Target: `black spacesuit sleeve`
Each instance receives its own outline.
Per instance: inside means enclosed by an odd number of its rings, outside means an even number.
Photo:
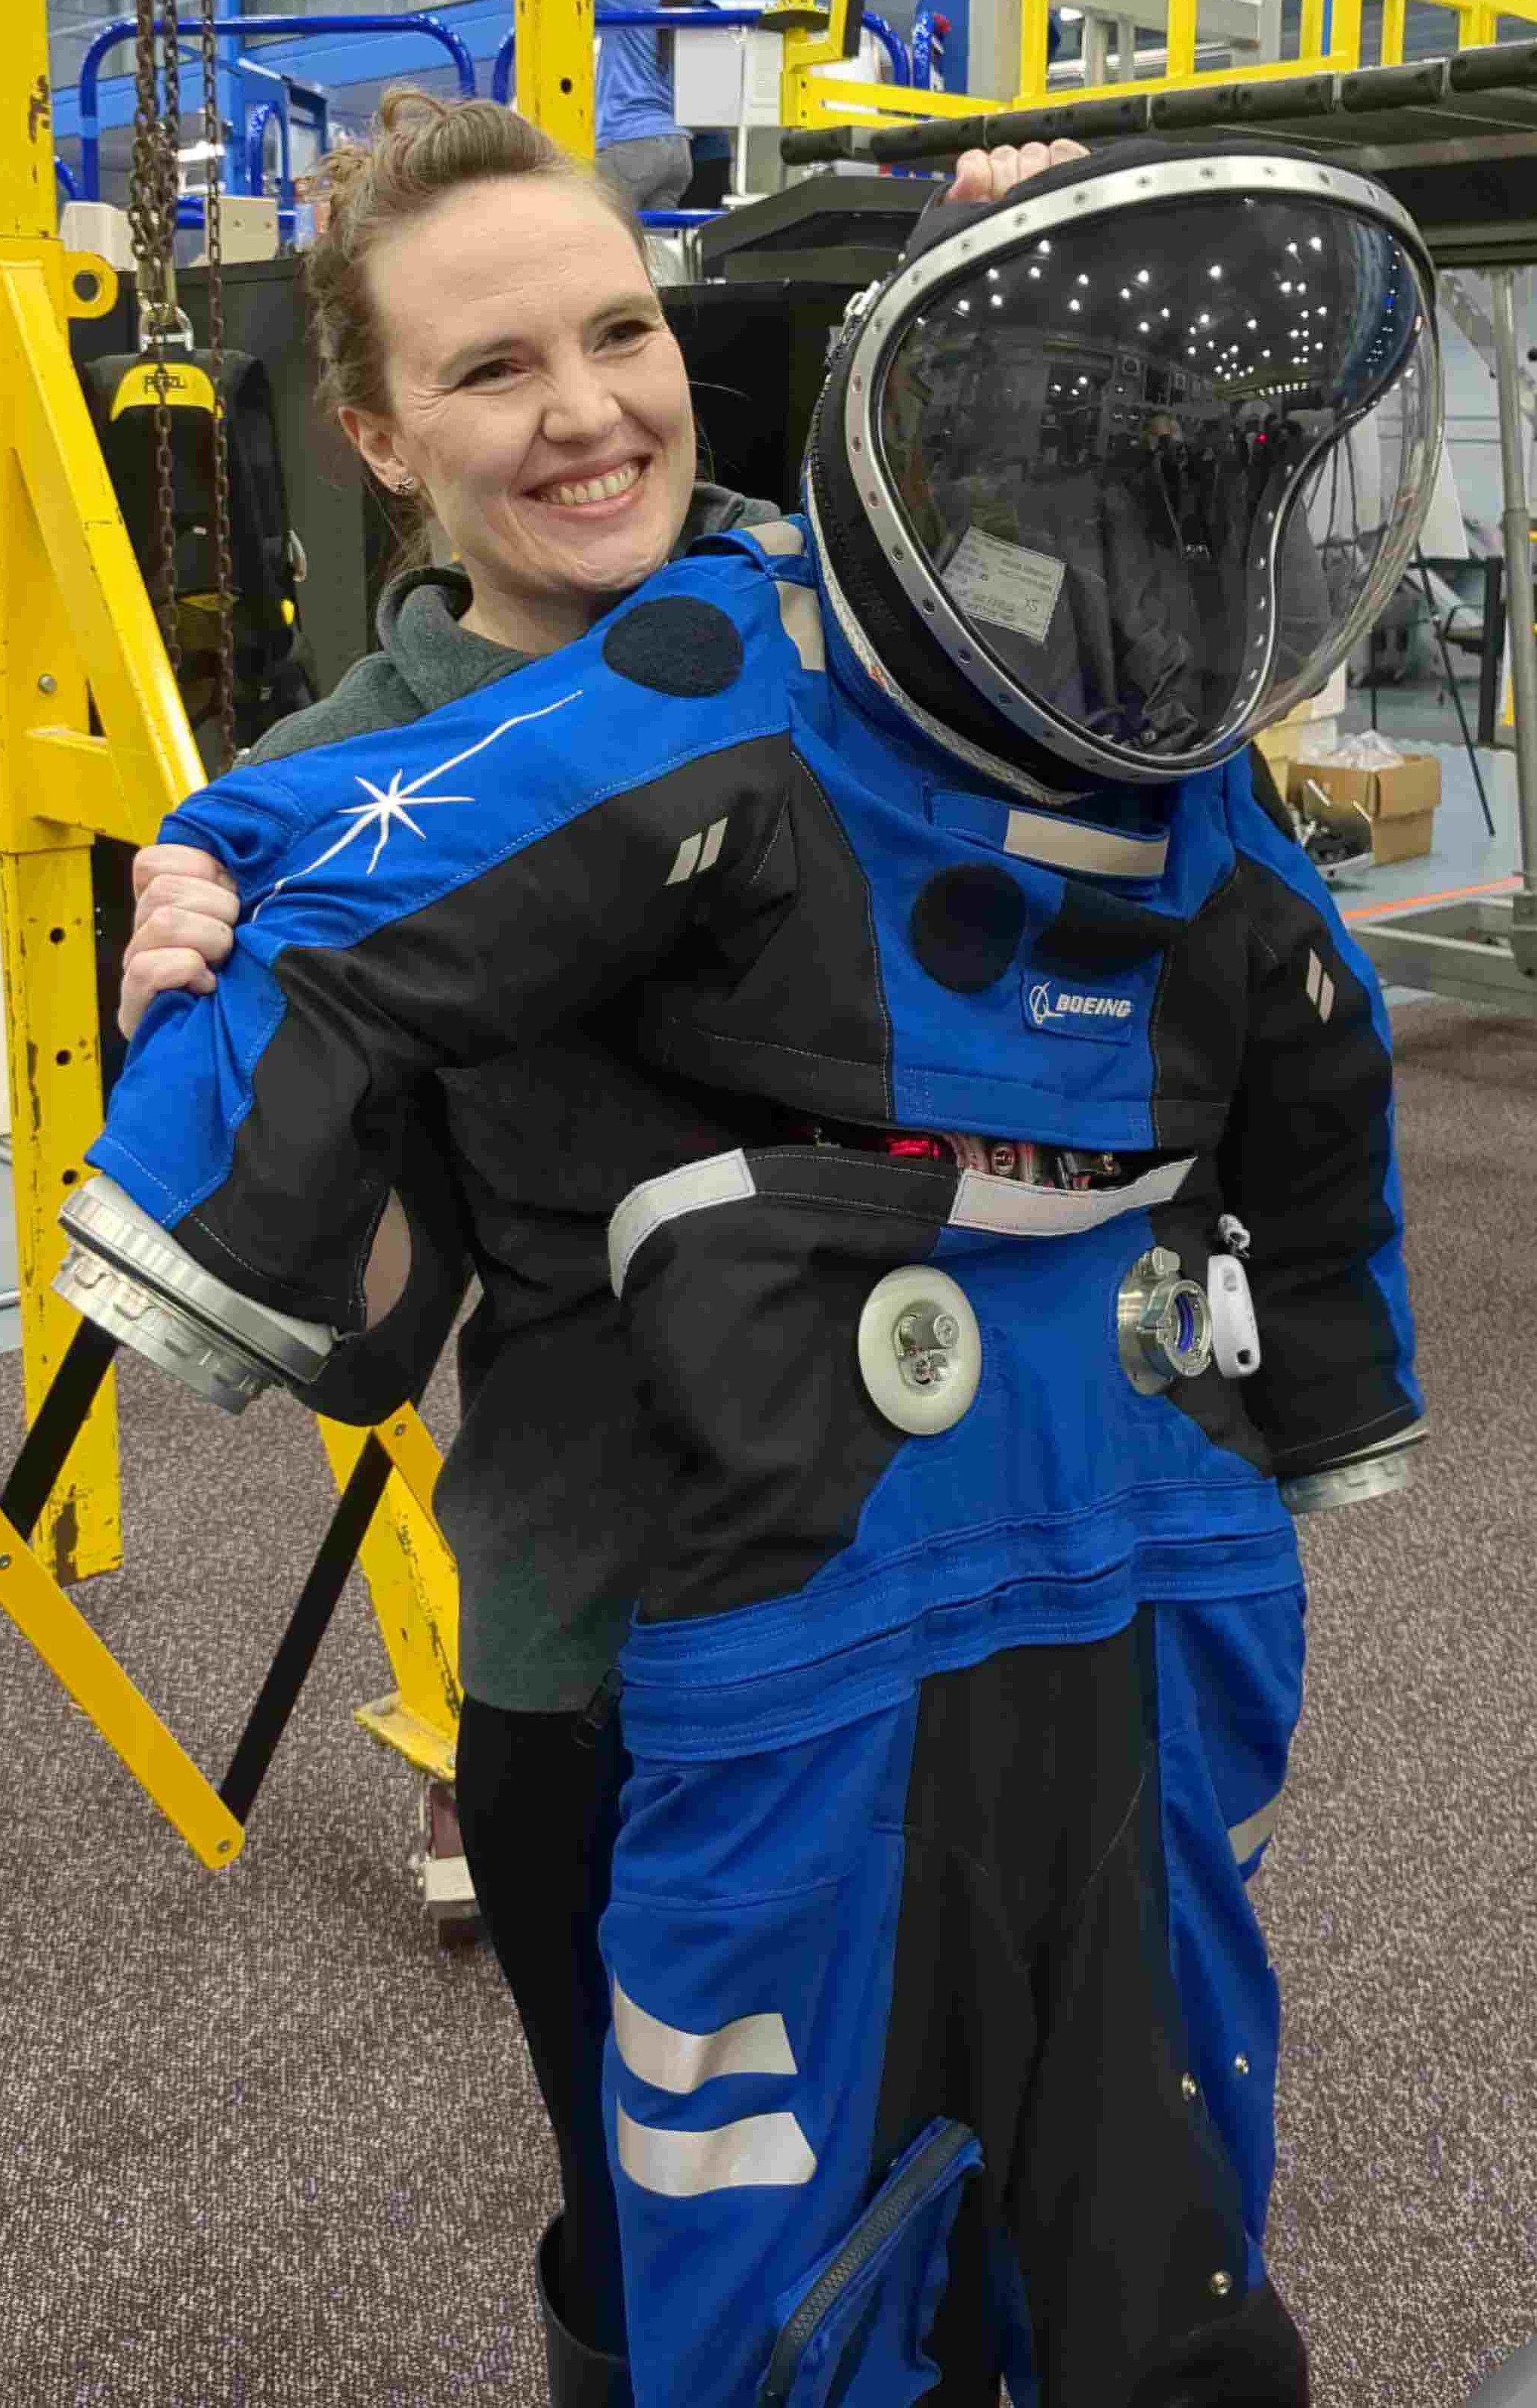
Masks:
[[[204,1010],[254,1017],[263,1035],[249,1073],[250,1102],[228,1143],[228,1169],[174,1226],[177,1239],[205,1268],[260,1303],[349,1332],[365,1327],[363,1270],[389,1189],[399,1186],[410,1140],[404,1113],[424,1080],[438,1068],[469,1066],[526,1044],[612,998],[665,960],[722,883],[760,848],[783,798],[784,746],[766,738],[691,762],[619,796],[413,910],[392,914],[347,946],[292,944],[277,953],[254,997],[243,996],[239,950]],[[275,984],[281,1008],[268,1010],[263,995]]]
[[[334,1353],[317,1379],[305,1389],[305,1400],[314,1411],[343,1422],[367,1426],[383,1419],[406,1401],[419,1401],[442,1353],[465,1294],[470,1269],[464,1211],[457,1183],[448,1167],[448,1145],[440,1108],[430,1095],[412,1113],[398,1168],[395,1190],[406,1213],[411,1257],[406,1288],[391,1309],[374,1326]]]
[[[1283,1479],[1320,1470],[1394,1441],[1421,1419],[1422,1404],[1413,1369],[1413,1337],[1402,1249],[1402,1215],[1394,1144],[1390,1055],[1384,1010],[1373,976],[1307,865],[1248,804],[1256,850],[1238,860],[1250,933],[1249,1020],[1242,1077],[1217,1163],[1225,1204],[1249,1232],[1248,1271],[1262,1350],[1261,1369],[1245,1383],[1245,1400]]]

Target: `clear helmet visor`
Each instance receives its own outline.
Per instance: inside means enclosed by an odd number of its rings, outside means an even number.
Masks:
[[[1434,483],[1440,442],[1440,366],[1421,266],[1389,226],[1355,208],[1303,197],[1219,195],[1146,206],[1132,215],[1075,224],[991,257],[934,286],[886,355],[873,393],[868,432],[910,551],[891,554],[932,632],[976,686],[1049,744],[1089,767],[1174,776],[1222,758],[1318,687],[1385,606],[1408,562]]]

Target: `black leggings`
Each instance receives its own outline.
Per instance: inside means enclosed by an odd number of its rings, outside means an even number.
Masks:
[[[558,2273],[562,2319],[586,2346],[624,2356],[625,2333],[617,2219],[604,2136],[601,2095],[604,2046],[611,2014],[596,1933],[607,1901],[620,1789],[629,1770],[615,1712],[596,1732],[575,1713],[509,1713],[466,1698],[460,1724],[456,1775],[457,1806],[465,1854],[479,1907],[518,2009],[559,2150],[564,2210]]]

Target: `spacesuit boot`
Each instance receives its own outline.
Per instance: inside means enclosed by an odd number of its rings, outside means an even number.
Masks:
[[[586,2346],[570,2330],[562,2317],[559,2280],[561,2218],[554,2219],[541,2238],[536,2258],[536,2286],[547,2346],[550,2408],[633,2408],[633,2396],[627,2361]]]

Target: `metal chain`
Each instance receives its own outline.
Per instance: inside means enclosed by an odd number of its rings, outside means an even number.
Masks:
[[[221,753],[216,768],[221,775],[234,761],[236,748],[235,716],[234,578],[231,526],[228,433],[223,389],[224,344],[221,227],[221,122],[219,103],[213,0],[201,0],[201,46],[205,105],[205,146],[206,150],[206,218],[209,343],[214,394],[214,504],[219,645],[218,689]]]
[[[179,138],[179,61],[178,51],[177,0],[161,0],[160,12],[165,22],[164,65],[165,108],[162,115],[158,91],[155,0],[137,0],[135,49],[135,114],[128,211],[137,277],[141,346],[149,348],[154,361],[156,499],[160,558],[154,600],[173,673],[180,670],[181,655],[177,613],[173,464],[165,342],[175,311],[174,247],[178,194],[178,150]]]

